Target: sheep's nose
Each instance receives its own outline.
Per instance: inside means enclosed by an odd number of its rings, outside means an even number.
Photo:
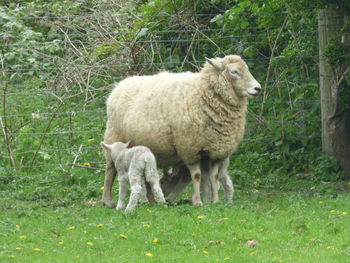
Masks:
[[[258,86],[253,88],[259,93],[261,90],[261,88],[262,87]]]

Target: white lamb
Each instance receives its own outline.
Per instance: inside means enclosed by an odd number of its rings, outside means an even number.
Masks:
[[[107,99],[107,114],[108,118],[104,141],[110,143],[117,141],[131,141],[135,145],[144,145],[150,148],[156,157],[158,166],[162,168],[185,165],[189,171],[193,182],[193,192],[192,201],[194,205],[202,205],[200,193],[202,177],[203,185],[208,187],[204,189],[204,196],[212,193],[212,202],[218,202],[218,174],[221,163],[235,152],[243,137],[245,127],[248,97],[256,97],[261,90],[261,86],[250,73],[247,65],[241,57],[236,55],[230,55],[223,58],[208,59],[201,71],[196,73],[189,72],[179,73],[164,72],[150,76],[135,76],[126,79],[117,84]],[[112,200],[111,191],[116,169],[111,158],[107,153],[106,158],[106,173],[102,202],[109,207],[114,207]],[[201,163],[206,162],[208,170],[201,169]]]
[[[138,146],[130,148],[129,143],[116,142],[110,145],[103,142],[101,142],[101,146],[110,154],[115,166],[119,182],[119,197],[117,207],[117,209],[124,209],[126,204],[125,200],[128,189],[128,184],[131,184],[131,192],[129,202],[125,210],[127,212],[133,210],[137,205],[138,201],[147,202],[147,193],[145,181],[149,183],[156,201],[163,203],[165,202],[164,196],[159,184],[160,179],[157,171],[156,160],[152,152],[146,147],[142,146]]]

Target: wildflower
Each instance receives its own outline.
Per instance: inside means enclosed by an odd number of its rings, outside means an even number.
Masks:
[[[21,226],[16,224],[15,226],[17,229],[21,228]]]
[[[66,229],[69,230],[74,230],[75,228],[75,226],[70,226]]]
[[[223,220],[229,220],[229,218],[228,217],[224,217]]]
[[[152,213],[153,211],[151,209],[147,209],[147,212]]]
[[[323,201],[319,201],[319,204],[323,204],[325,202]]]
[[[58,243],[59,245],[63,245],[65,243],[63,241],[59,241]]]
[[[345,212],[342,212],[341,215],[347,215],[349,213]]]
[[[16,247],[15,250],[20,251],[22,249],[20,247]]]
[[[90,167],[91,165],[91,164],[87,162],[82,164],[84,165],[82,166],[85,166]]]
[[[26,239],[28,237],[26,235],[22,235],[18,237],[21,239]]]
[[[127,239],[127,236],[123,234],[120,234],[119,237],[123,239]]]
[[[333,213],[337,210],[330,210],[330,213]]]
[[[260,180],[260,178],[258,178],[253,182],[253,186],[254,184],[255,186],[259,184]]]
[[[145,228],[149,228],[151,226],[148,224],[143,224],[144,229]]]
[[[42,250],[39,248],[33,248],[33,251],[40,252]]]
[[[206,216],[197,216],[198,219],[202,219]]]
[[[97,227],[101,228],[105,226],[102,224],[97,224]]]
[[[230,260],[230,257],[226,257],[225,256],[224,261]]]
[[[152,243],[156,244],[157,242],[158,244],[159,239],[157,238],[153,238]]]
[[[76,255],[75,258],[78,259],[81,257],[78,255]]]
[[[13,255],[10,255],[9,258],[15,258],[17,256]]]
[[[146,253],[145,255],[148,257],[153,257],[155,256],[151,253]]]
[[[104,186],[101,186],[100,189],[101,190],[103,191],[104,190]]]
[[[208,254],[209,252],[205,250],[201,251],[205,254]]]
[[[88,246],[92,246],[93,244],[93,242],[90,242],[90,241],[86,243]]]
[[[327,246],[327,249],[333,249],[335,247],[333,246]]]
[[[90,138],[86,141],[90,142],[96,140],[94,138]]]

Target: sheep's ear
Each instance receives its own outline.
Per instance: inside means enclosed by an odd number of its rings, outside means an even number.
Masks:
[[[100,144],[105,150],[110,151],[112,150],[110,145],[103,142],[100,143]]]
[[[206,57],[207,58],[205,58],[208,63],[212,65],[215,69],[219,71],[223,71],[224,69],[224,67],[222,63],[216,59],[210,59]]]
[[[134,145],[130,142],[132,141],[128,141],[126,144],[127,148],[132,148],[133,146]]]

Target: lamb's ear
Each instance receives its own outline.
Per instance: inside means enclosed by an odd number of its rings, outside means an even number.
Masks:
[[[205,58],[208,63],[212,65],[215,69],[219,71],[223,71],[224,69],[224,67],[222,63],[216,59],[210,59],[206,57],[207,58]]]
[[[127,148],[132,148],[134,145],[130,142],[132,141],[128,141],[126,144]]]
[[[103,142],[100,143],[100,144],[105,150],[110,151],[112,150],[110,145]]]

